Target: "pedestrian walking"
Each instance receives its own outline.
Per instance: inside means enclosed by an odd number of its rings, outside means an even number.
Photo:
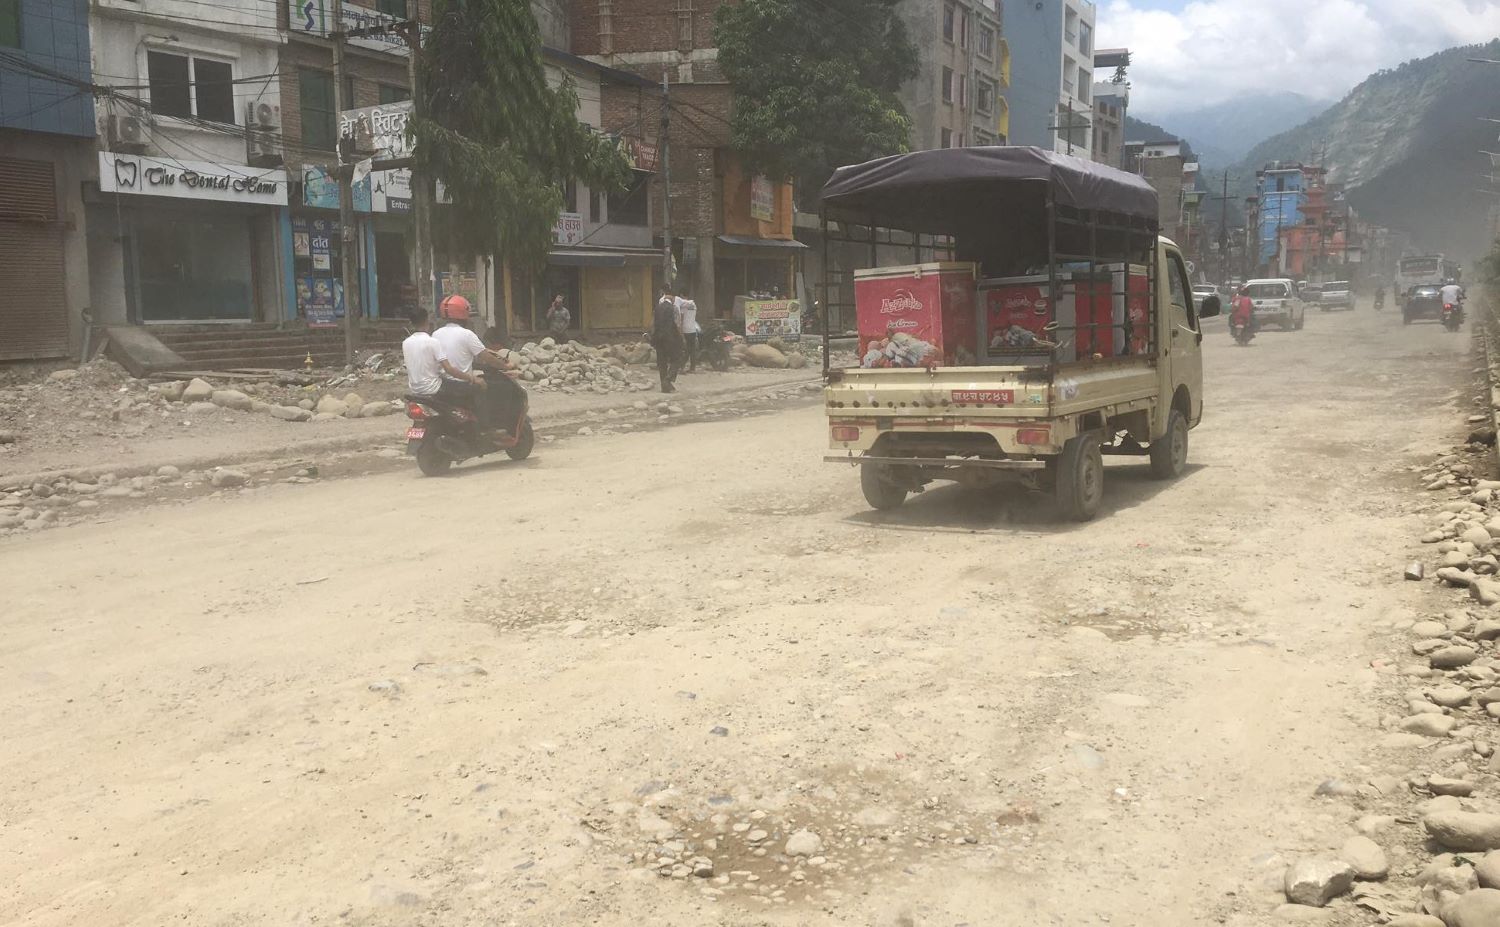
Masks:
[[[679,327],[683,336],[688,372],[695,372],[700,344],[701,328],[697,319],[698,308],[693,300],[687,287],[680,287],[680,293],[675,300],[679,319]]]
[[[675,380],[681,368],[684,351],[684,343],[675,298],[671,286],[664,286],[659,300],[654,310],[651,342],[656,352],[661,389],[663,393],[675,392]]]
[[[559,343],[566,341],[566,333],[571,323],[571,314],[565,304],[563,295],[559,292],[554,297],[546,313],[546,321],[551,335]]]

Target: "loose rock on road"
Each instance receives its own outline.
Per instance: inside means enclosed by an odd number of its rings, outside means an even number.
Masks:
[[[7,733],[0,919],[38,925],[204,923],[488,924],[492,923],[1268,924],[1295,860],[1338,859],[1349,811],[1314,791],[1362,763],[1375,736],[1371,634],[1428,612],[1426,584],[1400,582],[1400,557],[1411,541],[1412,474],[1450,441],[1468,375],[1467,338],[1362,309],[1234,348],[1220,325],[1208,332],[1206,423],[1192,434],[1191,471],[1175,484],[1155,483],[1135,460],[1110,465],[1104,513],[1091,525],[1058,525],[1042,497],[934,488],[889,515],[866,510],[854,471],[825,464],[822,410],[800,405],[771,415],[556,442],[524,464],[468,464],[441,481],[401,472],[253,491],[0,542],[13,585],[4,612],[0,715]]]

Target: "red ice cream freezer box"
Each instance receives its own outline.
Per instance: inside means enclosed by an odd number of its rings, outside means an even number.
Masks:
[[[854,271],[854,286],[859,342],[860,366],[868,368],[961,366],[975,363],[977,342],[976,293],[976,265],[965,262],[938,262]]]
[[[1125,353],[1126,337],[1123,326],[1127,313],[1132,323],[1130,354],[1145,354],[1149,345],[1149,285],[1145,266],[1133,265],[1127,278],[1123,264],[1096,266],[1092,277],[1087,269],[1061,271],[1057,277],[1061,294],[1054,308],[1048,275],[985,279],[979,283],[983,340],[981,358],[986,363],[1006,363],[1055,351],[1059,361],[1066,363],[1082,358],[1119,356]]]

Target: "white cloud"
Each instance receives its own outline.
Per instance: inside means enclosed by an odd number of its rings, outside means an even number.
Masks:
[[[1213,104],[1247,93],[1291,90],[1316,98],[1337,99],[1372,72],[1453,46],[1485,42],[1500,35],[1500,0],[1190,0],[1177,12],[1151,8],[1140,0],[1107,0],[1099,5],[1097,36],[1100,47],[1128,47],[1131,51],[1132,108],[1162,114]]]

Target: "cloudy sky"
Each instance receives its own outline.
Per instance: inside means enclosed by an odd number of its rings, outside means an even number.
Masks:
[[[1132,52],[1132,109],[1159,115],[1216,103],[1246,92],[1289,90],[1322,99],[1338,99],[1368,74],[1451,46],[1481,42],[1500,36],[1500,0],[1099,0],[1097,34],[1099,47],[1128,47]]]

